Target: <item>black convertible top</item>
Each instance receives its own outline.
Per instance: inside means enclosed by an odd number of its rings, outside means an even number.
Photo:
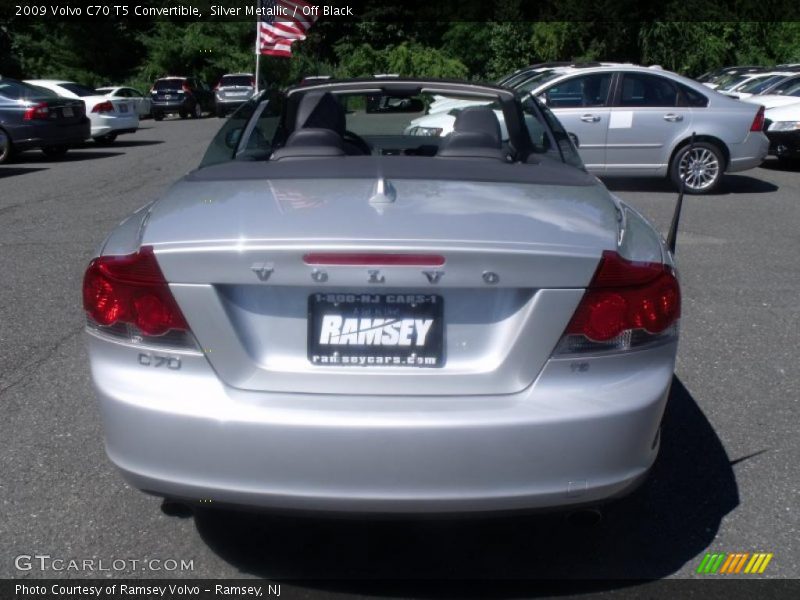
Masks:
[[[461,158],[398,156],[342,156],[331,158],[309,158],[275,161],[231,161],[195,170],[186,176],[186,181],[223,181],[265,179],[375,179],[382,177],[393,179],[416,179],[573,186],[588,186],[597,185],[597,179],[585,172],[545,156],[531,156],[527,162],[506,162],[476,158]]]

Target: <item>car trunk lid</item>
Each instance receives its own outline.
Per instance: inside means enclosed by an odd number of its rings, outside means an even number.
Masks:
[[[242,389],[313,393],[349,393],[434,395],[511,394],[531,384],[550,355],[590,280],[603,250],[616,248],[617,210],[602,186],[521,185],[485,182],[361,179],[275,179],[273,180],[182,182],[152,208],[141,243],[155,247],[157,259],[200,345],[224,382]],[[371,344],[358,337],[365,321],[358,321],[359,330],[349,338],[352,343],[321,350],[329,358],[338,352],[340,362],[347,355],[360,366],[337,362],[314,363],[322,341],[347,340],[347,319],[386,317],[391,314],[406,325],[405,338],[411,345],[425,332],[432,331],[431,346],[397,349],[396,337],[403,338],[402,323],[394,334],[384,333],[386,344]],[[398,351],[405,359],[417,349],[422,365],[365,362],[371,356],[394,357]],[[331,264],[331,256],[372,257],[368,263]],[[393,265],[390,256],[423,255],[411,264]],[[325,333],[320,330],[325,317],[339,329]],[[425,364],[424,359],[436,357],[436,364]]]

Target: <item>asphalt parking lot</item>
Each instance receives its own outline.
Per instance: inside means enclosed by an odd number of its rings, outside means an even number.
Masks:
[[[761,168],[727,177],[720,194],[686,198],[678,246],[684,298],[681,344],[659,459],[649,481],[631,498],[607,509],[604,520],[596,526],[578,526],[557,515],[480,520],[448,519],[364,521],[200,511],[196,516],[166,516],[158,501],[126,486],[105,457],[98,411],[93,396],[83,336],[80,284],[84,268],[107,232],[127,214],[159,195],[179,176],[197,165],[220,120],[213,118],[196,121],[143,121],[141,130],[109,147],[87,145],[55,163],[34,151],[0,168],[0,432],[2,454],[0,474],[0,577],[91,576],[334,578],[633,578],[692,577],[705,552],[770,552],[775,555],[763,577],[800,578],[800,437],[797,430],[800,413],[800,232],[800,171],[768,162]],[[141,565],[108,572],[18,570],[14,557],[36,553],[61,559],[191,560],[193,568],[182,571],[142,571]],[[667,229],[676,197],[666,181],[607,181],[611,190],[644,212],[663,231]]]

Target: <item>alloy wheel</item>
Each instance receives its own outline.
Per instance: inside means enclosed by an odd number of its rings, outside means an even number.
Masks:
[[[713,186],[719,177],[721,168],[720,161],[716,154],[707,148],[699,147],[686,152],[680,160],[679,169],[679,175],[681,179],[685,181],[686,187],[692,190],[704,190]]]
[[[9,157],[11,149],[11,144],[10,139],[6,133],[2,130],[0,130],[0,163],[5,162]]]

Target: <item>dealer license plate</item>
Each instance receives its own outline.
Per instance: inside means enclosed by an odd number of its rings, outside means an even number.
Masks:
[[[444,305],[442,296],[428,294],[315,293],[308,298],[308,359],[312,364],[320,366],[404,367],[435,368],[443,367]]]

